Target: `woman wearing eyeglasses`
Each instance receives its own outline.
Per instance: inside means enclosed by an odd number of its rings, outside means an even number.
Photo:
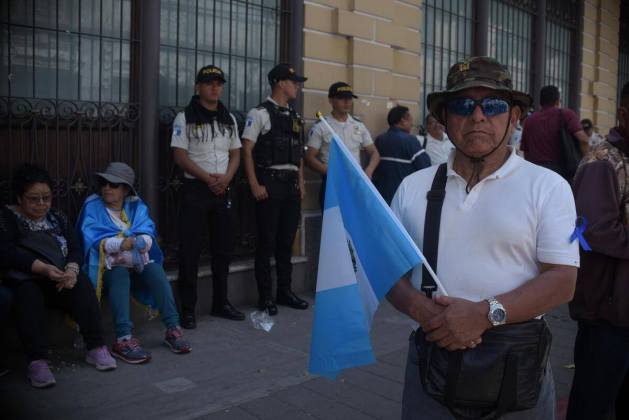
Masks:
[[[189,353],[192,347],[183,337],[171,287],[162,266],[163,255],[156,241],[157,234],[154,222],[150,218],[148,208],[138,196],[134,188],[135,175],[133,169],[121,162],[111,162],[105,172],[97,173],[98,193],[88,197],[82,208],[78,223],[82,235],[85,257],[85,268],[95,288],[99,300],[103,292],[108,296],[114,322],[116,338],[111,350],[114,356],[132,364],[148,362],[151,357],[150,352],[143,349],[138,339],[133,336],[133,325],[130,319],[130,296],[150,311],[158,311],[166,328],[164,343],[175,353]]]
[[[52,198],[52,180],[45,170],[35,165],[25,164],[18,167],[13,174],[13,190],[17,199],[16,204],[0,208],[0,267],[4,275],[3,285],[9,288],[13,294],[17,329],[24,346],[28,363],[27,376],[35,388],[50,387],[56,383],[47,361],[49,353],[46,310],[46,305],[59,307],[77,323],[87,348],[86,362],[93,365],[99,370],[110,370],[116,368],[116,363],[109,353],[104,343],[100,312],[92,284],[80,270],[83,259],[80,242],[73,227],[61,212],[51,208]]]

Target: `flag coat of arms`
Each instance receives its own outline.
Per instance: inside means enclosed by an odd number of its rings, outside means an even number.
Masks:
[[[394,284],[406,273],[425,259],[417,247],[339,137],[335,133],[331,141],[327,176],[322,228],[309,368],[310,372],[334,378],[341,370],[376,362],[370,339],[371,322],[379,303]],[[319,122],[327,125],[326,120]]]

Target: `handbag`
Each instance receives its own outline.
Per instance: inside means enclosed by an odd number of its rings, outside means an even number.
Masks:
[[[455,417],[469,419],[495,419],[507,412],[535,408],[540,393],[550,350],[552,335],[544,319],[536,319],[527,322],[499,326],[487,330],[482,336],[482,344],[472,349],[449,351],[426,339],[426,335],[420,327],[415,333],[415,342],[419,363],[419,373],[424,392],[448,408]],[[437,266],[439,234],[447,174],[445,162],[438,169],[427,197],[427,207],[424,228],[424,255],[431,266],[436,270]],[[421,289],[430,299],[438,287],[424,266]]]
[[[560,117],[560,145],[563,169],[565,178],[568,180],[572,180],[577,170],[579,164],[582,158],[583,157],[577,141],[568,130],[565,123],[561,109],[559,109]]]
[[[43,231],[27,231],[20,228],[20,236],[16,245],[22,252],[26,252],[32,255],[36,258],[53,265],[62,270],[64,270],[66,259],[57,241],[49,234]],[[31,272],[26,272],[10,268],[5,273],[8,278],[19,281],[39,277]]]

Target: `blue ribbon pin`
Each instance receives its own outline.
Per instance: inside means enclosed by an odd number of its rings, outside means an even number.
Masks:
[[[574,242],[574,240],[578,239],[579,243],[583,249],[583,250],[587,251],[591,251],[591,248],[585,239],[583,235],[587,227],[587,219],[583,216],[578,216],[575,222],[575,228],[570,238],[570,243]]]

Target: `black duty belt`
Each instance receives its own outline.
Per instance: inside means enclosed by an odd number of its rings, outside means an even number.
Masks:
[[[280,181],[290,181],[294,180],[298,178],[298,171],[294,170],[285,170],[265,168],[257,168],[258,172],[272,179]]]

